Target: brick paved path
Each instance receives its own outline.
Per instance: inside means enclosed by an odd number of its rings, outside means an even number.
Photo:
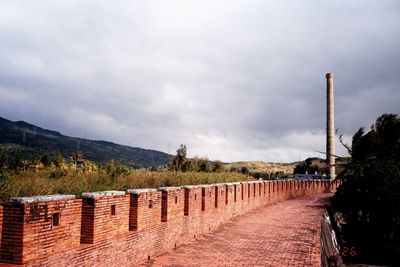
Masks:
[[[320,221],[325,206],[329,201],[330,194],[303,197],[278,203],[258,209],[243,216],[235,218],[229,223],[222,226],[213,233],[207,234],[190,243],[181,246],[170,252],[155,258],[141,266],[308,266],[320,266],[320,238]]]

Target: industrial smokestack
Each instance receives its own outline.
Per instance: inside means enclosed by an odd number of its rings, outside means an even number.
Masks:
[[[335,143],[334,120],[334,96],[333,77],[333,73],[326,73],[327,85],[327,130],[326,128],[327,134],[327,143],[326,151],[327,159],[329,167],[329,171],[328,178],[333,180],[335,177]]]

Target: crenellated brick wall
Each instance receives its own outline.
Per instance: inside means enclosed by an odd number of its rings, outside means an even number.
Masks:
[[[104,191],[106,192],[84,193],[82,195],[82,208],[81,243],[92,244],[108,240],[121,235],[129,231],[129,225],[130,197],[122,191]]]
[[[117,266],[138,264],[196,238],[200,235],[211,232],[234,217],[275,202],[307,195],[329,192],[335,192],[339,182],[317,181],[281,180],[283,181],[257,181],[178,187],[167,187],[156,189],[132,189],[127,192],[114,191],[83,193],[81,199],[71,195],[60,195],[14,198],[0,206],[0,266]]]

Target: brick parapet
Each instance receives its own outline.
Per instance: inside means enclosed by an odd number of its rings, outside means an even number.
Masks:
[[[86,193],[82,194],[82,209],[81,242],[87,244],[91,244],[109,240],[112,239],[129,231],[129,216],[130,196],[121,191],[106,191],[102,192]]]
[[[176,219],[181,218],[184,213],[184,189],[180,187],[162,187],[158,189],[161,191],[162,195],[162,201],[161,222],[165,222]]]
[[[161,223],[161,205],[162,203],[161,192],[156,189],[136,189],[132,190],[127,190],[130,195],[129,218],[129,231],[138,231],[149,228],[153,227]]]
[[[12,198],[10,202],[4,204],[2,229],[1,250],[1,260],[8,263],[21,264],[53,255],[64,252],[66,247],[73,249],[80,246],[80,232],[81,222],[80,215],[82,203],[80,199],[75,199],[75,197],[67,196],[64,198],[61,196],[45,196],[36,198]]]
[[[0,206],[1,247],[0,248],[0,261],[28,266],[44,265],[49,266],[93,266],[128,265],[137,264],[171,249],[180,244],[196,238],[200,235],[214,230],[220,225],[235,216],[246,213],[259,207],[290,198],[336,190],[339,182],[317,181],[279,180],[281,181],[250,181],[246,182],[151,189],[132,189],[127,192],[119,191],[84,193],[80,199],[73,196],[49,196],[21,199],[15,199]]]

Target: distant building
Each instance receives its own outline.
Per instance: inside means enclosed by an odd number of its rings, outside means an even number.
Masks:
[[[325,175],[327,174],[320,174],[317,172],[316,172],[313,174],[308,174],[308,172],[304,173],[306,174],[294,174],[294,178],[297,179],[303,179],[307,180],[316,179],[327,179],[329,178]]]

